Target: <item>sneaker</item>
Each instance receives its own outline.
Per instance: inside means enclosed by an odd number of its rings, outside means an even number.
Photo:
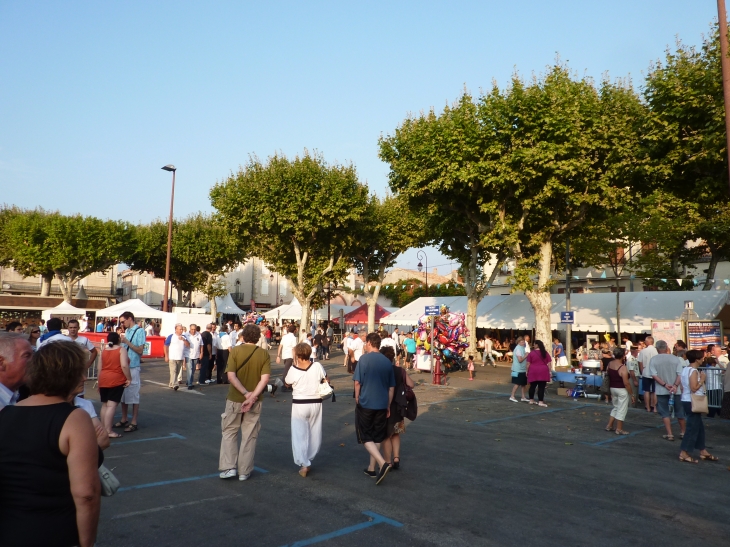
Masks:
[[[271,397],[274,397],[276,392],[278,388],[279,387],[275,384],[272,386]]]
[[[175,385],[173,388],[174,391],[177,391],[179,389],[179,385]]]
[[[510,397],[509,400],[515,403],[518,403],[519,402],[516,398],[512,397]]]
[[[372,478],[376,478],[377,477],[377,473],[375,471],[371,471],[366,468],[365,470],[364,468],[364,473],[368,476]]]
[[[194,386],[193,385],[189,385],[188,387],[187,385],[187,390],[193,390],[194,388]]]
[[[523,397],[522,399],[521,397],[521,402],[529,402],[529,399]]]
[[[234,478],[237,474],[237,470],[234,468],[235,469],[230,469],[226,471],[220,473],[219,477],[222,479]]]
[[[248,474],[242,474],[238,476],[239,481],[245,481],[249,479],[251,475],[250,473]]]
[[[389,471],[391,467],[391,463],[385,463],[380,470],[377,476],[376,485],[380,484],[382,482]]]

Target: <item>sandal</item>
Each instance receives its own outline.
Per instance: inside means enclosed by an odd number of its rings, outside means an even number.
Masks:
[[[125,422],[119,421],[113,425],[113,428],[122,428],[126,427],[129,423],[128,421],[123,421]]]
[[[666,435],[666,434],[662,436],[662,438],[668,441],[674,441],[674,436],[672,435]]]
[[[694,459],[691,457],[684,457],[680,456],[679,459],[680,462],[695,463],[699,463],[699,460]]]
[[[394,470],[398,470],[399,469],[400,461],[400,457],[395,456],[393,459],[392,467]]]
[[[136,431],[138,428],[138,426],[139,425],[130,423],[124,430],[126,432],[130,433]]]
[[[548,405],[543,402],[539,402],[538,405],[540,407],[548,407]]]
[[[616,435],[629,435],[630,433],[624,430],[616,430]]]
[[[719,458],[716,457],[710,454],[708,454],[704,455],[700,454],[700,459],[708,461],[712,461],[714,462],[719,461]]]
[[[614,431],[614,428],[610,427],[606,427],[605,430],[605,431],[610,432]]]
[[[115,439],[124,437],[123,436],[123,435],[116,433],[111,433],[107,436],[111,439]]]

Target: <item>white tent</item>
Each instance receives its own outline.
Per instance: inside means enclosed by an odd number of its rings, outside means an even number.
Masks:
[[[242,315],[248,313],[240,308],[234,302],[230,293],[227,293],[223,298],[217,297],[215,299],[217,311],[218,313]],[[203,308],[208,312],[210,312],[210,301]]]
[[[263,314],[268,320],[292,320],[296,321],[301,319],[302,307],[295,298],[292,303],[283,305],[268,311]],[[339,317],[340,309],[346,314],[358,307],[356,306],[345,306],[332,304],[330,307],[330,318],[334,318]],[[328,311],[327,305],[317,310],[312,310],[311,317],[313,321],[318,321],[326,320]]]
[[[484,316],[478,317],[477,326],[481,328],[499,329],[529,330],[535,328],[535,316],[531,304],[525,295],[521,294],[508,295],[501,303],[494,307]],[[558,308],[564,309],[565,295],[557,294],[552,294],[551,323],[551,329],[556,329],[559,322],[559,315]]]
[[[725,291],[648,291],[646,292],[620,293],[620,320],[622,333],[640,333],[651,332],[651,320],[665,320],[674,321],[679,320],[684,310],[684,301],[693,301],[694,311],[701,320],[716,319],[730,301],[730,293]],[[616,293],[586,293],[571,295],[571,307],[575,312],[574,331],[593,332],[616,332]],[[553,308],[553,312],[564,311],[564,305],[557,309]]]
[[[139,299],[130,299],[101,310],[96,312],[96,317],[118,317],[123,313],[128,311],[134,314],[136,319],[152,318],[156,318],[160,319],[165,317],[165,313],[149,306]]]
[[[417,325],[419,319],[425,312],[425,306],[429,305],[448,306],[452,312],[462,312],[466,313],[467,307],[467,300],[465,296],[457,296],[455,297],[422,297],[395,311],[381,320],[381,324],[393,325],[412,326]]]
[[[62,301],[60,304],[53,308],[42,311],[42,318],[47,321],[53,317],[57,317],[67,321],[70,319],[79,319],[82,317],[86,316],[86,310],[74,306],[69,303]]]

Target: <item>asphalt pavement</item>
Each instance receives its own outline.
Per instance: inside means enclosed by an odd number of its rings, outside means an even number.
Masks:
[[[290,423],[291,394],[265,395],[255,461],[256,469],[249,481],[219,480],[220,419],[228,386],[214,385],[174,392],[167,387],[168,367],[161,360],[143,363],[139,430],[112,442],[105,459],[123,485],[115,496],[103,499],[98,546],[198,546],[202,544],[260,546],[489,546],[642,545],[683,546],[701,541],[705,547],[730,543],[730,421],[706,419],[708,448],[722,461],[694,465],[678,462],[679,443],[662,440],[661,419],[640,409],[630,409],[625,428],[633,434],[623,438],[603,430],[611,407],[593,400],[571,400],[548,390],[548,409],[508,400],[509,367],[477,367],[477,380],[469,382],[467,372],[450,375],[447,386],[430,386],[428,374],[414,374],[420,414],[402,437],[401,469],[390,472],[380,486],[362,472],[369,458],[355,438],[352,383],[338,354],[324,364],[336,388],[337,402],[323,402],[323,444],[307,479],[299,476],[291,454]],[[89,381],[87,398],[99,400]]]

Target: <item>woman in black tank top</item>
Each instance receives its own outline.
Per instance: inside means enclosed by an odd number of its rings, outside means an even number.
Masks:
[[[74,391],[85,373],[88,356],[86,351],[74,342],[53,342],[41,347],[33,356],[26,370],[31,396],[14,406],[5,407],[0,413],[0,546],[37,546],[50,547],[91,546],[95,543],[100,507],[100,485],[97,471],[103,457],[97,445],[95,432],[89,415],[71,404]]]

